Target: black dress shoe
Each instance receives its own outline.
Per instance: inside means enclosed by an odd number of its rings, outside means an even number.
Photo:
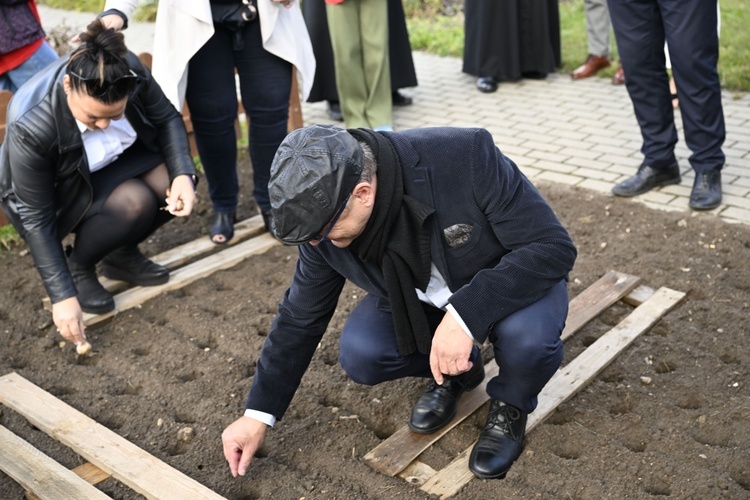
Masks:
[[[503,479],[515,460],[519,457],[524,447],[524,440],[527,418],[527,414],[518,409],[499,400],[492,400],[486,425],[473,448],[469,460],[469,468],[475,476],[486,479]]]
[[[479,91],[485,93],[491,93],[496,91],[498,87],[497,80],[492,77],[479,77],[476,83],[476,85]]]
[[[710,172],[696,173],[695,179],[690,198],[689,203],[690,208],[697,210],[708,210],[713,209],[719,206],[722,200],[721,171],[708,171]]]
[[[456,403],[461,394],[466,391],[472,390],[482,382],[485,374],[483,364],[480,356],[469,371],[461,375],[453,377],[446,376],[442,385],[438,385],[435,381],[431,381],[424,393],[420,397],[414,406],[408,424],[409,428],[414,432],[421,434],[428,434],[436,431],[448,424],[456,412]]]
[[[101,265],[101,271],[103,275],[111,279],[121,280],[137,286],[154,286],[167,283],[169,279],[169,270],[162,266],[153,262],[146,257],[138,250],[137,246],[128,246],[116,249],[103,259]]]
[[[97,277],[96,273],[95,266],[84,266],[76,263],[68,259],[68,268],[77,291],[77,299],[83,312],[94,314],[103,314],[112,311],[115,306],[114,300],[111,294],[102,286]]]
[[[235,212],[214,212],[212,221],[209,227],[209,237],[214,244],[220,245],[227,244],[232,238],[234,234],[234,223],[236,220]],[[221,240],[216,239],[217,236],[222,236]]]
[[[392,102],[393,106],[407,106],[413,104],[413,99],[400,93],[398,90],[392,91]]]
[[[329,117],[333,120],[339,121],[343,121],[343,115],[340,107],[340,103],[337,101],[329,101],[328,106],[328,113]]]
[[[618,196],[630,197],[645,193],[656,187],[681,183],[681,178],[678,164],[675,162],[666,168],[657,169],[645,164],[642,164],[635,175],[615,185],[612,189],[612,193]]]

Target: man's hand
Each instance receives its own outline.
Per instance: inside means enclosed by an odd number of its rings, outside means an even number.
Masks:
[[[83,314],[78,301],[76,297],[70,297],[52,305],[53,320],[58,332],[66,339],[78,346],[86,341],[85,330],[83,320]]]
[[[178,175],[172,182],[170,189],[167,193],[167,210],[175,216],[182,217],[190,215],[195,203],[195,188],[191,177],[187,175]]]
[[[437,329],[433,338],[430,354],[430,367],[434,378],[437,383],[442,385],[445,375],[455,376],[470,370],[474,364],[469,360],[473,345],[472,340],[454,318],[451,313],[447,312]]]
[[[222,434],[223,449],[225,457],[228,462],[233,477],[244,476],[255,453],[263,443],[266,430],[268,426],[264,423],[249,417],[243,416],[227,427]]]

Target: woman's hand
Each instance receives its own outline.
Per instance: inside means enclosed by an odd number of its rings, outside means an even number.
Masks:
[[[170,188],[167,192],[167,210],[172,214],[179,217],[184,217],[190,215],[195,203],[195,188],[191,176],[187,175],[179,175],[173,180]]]
[[[86,341],[85,329],[83,319],[83,313],[76,297],[70,297],[52,305],[53,320],[58,332],[67,340],[78,346]]]

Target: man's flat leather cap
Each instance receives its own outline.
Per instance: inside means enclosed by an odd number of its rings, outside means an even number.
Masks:
[[[364,155],[356,139],[344,129],[333,125],[313,125],[295,131],[288,135],[281,144],[272,163],[269,187],[271,207],[270,222],[272,235],[285,244],[296,245],[307,243],[320,233],[333,217],[359,181],[364,161]]]

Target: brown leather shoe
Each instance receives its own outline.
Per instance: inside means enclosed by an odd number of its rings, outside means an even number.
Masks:
[[[585,62],[571,73],[571,78],[576,79],[581,79],[593,76],[600,70],[610,66],[611,64],[608,56],[597,56],[590,54],[587,58]]]
[[[620,85],[625,84],[625,76],[624,71],[621,65],[620,65],[613,76],[611,81],[613,85]]]

